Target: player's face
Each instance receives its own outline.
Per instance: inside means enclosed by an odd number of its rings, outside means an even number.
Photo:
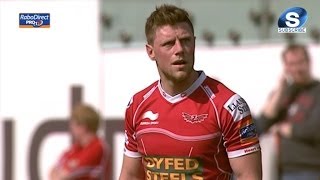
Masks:
[[[290,51],[285,54],[284,59],[284,65],[285,71],[287,75],[291,76],[291,77],[295,83],[299,84],[303,84],[310,81],[311,77],[310,72],[310,61],[307,60],[303,51],[301,50],[296,50],[294,51]]]
[[[75,141],[79,142],[81,139],[81,138],[85,132],[86,129],[85,126],[76,121],[72,120],[71,120],[69,124],[69,127],[72,135]]]
[[[154,40],[153,44],[149,44],[146,46],[147,52],[150,58],[156,62],[160,76],[162,81],[169,80],[175,82],[180,82],[187,79],[191,74],[193,70],[194,61],[195,43],[195,38],[191,28],[187,23],[179,23],[175,25],[167,25],[157,28],[154,36]]]

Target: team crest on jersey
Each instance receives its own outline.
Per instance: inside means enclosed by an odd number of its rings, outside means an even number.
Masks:
[[[199,123],[205,120],[208,116],[208,114],[193,115],[187,114],[189,113],[182,112],[182,116],[186,122],[188,122],[193,124],[195,123]]]

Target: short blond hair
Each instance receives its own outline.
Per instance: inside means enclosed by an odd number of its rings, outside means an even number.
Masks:
[[[177,7],[173,5],[165,4],[164,4],[160,6],[157,6],[155,11],[153,11],[149,17],[147,19],[145,26],[145,33],[148,44],[152,44],[154,40],[154,37],[156,29],[162,26],[167,25],[174,25],[178,23],[182,23],[184,22],[188,24],[191,28],[192,29],[192,33],[194,33],[194,28],[192,23],[190,19],[190,15],[189,14],[185,9]]]
[[[71,113],[71,120],[83,125],[87,127],[90,132],[92,132],[96,133],[99,127],[100,123],[100,116],[98,112],[91,106],[86,104],[77,104],[73,109]]]

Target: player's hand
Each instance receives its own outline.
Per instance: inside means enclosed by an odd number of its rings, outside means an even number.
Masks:
[[[281,135],[283,137],[287,138],[291,138],[292,134],[292,123],[288,122],[281,122],[283,123],[279,123],[275,125],[270,129],[271,133],[273,133]]]
[[[266,102],[262,110],[262,114],[269,119],[271,119],[277,116],[279,109],[281,98],[284,92],[284,90],[287,84],[286,75],[281,75],[277,84],[274,90]]]

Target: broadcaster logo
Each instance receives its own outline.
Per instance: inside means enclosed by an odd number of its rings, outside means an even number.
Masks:
[[[278,20],[278,33],[306,33],[306,28],[302,26],[304,26],[308,18],[307,12],[304,8],[300,7],[291,7],[284,11],[280,16]]]

